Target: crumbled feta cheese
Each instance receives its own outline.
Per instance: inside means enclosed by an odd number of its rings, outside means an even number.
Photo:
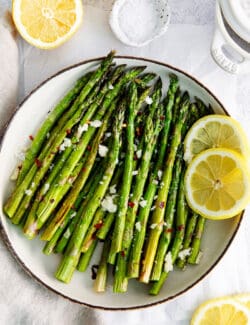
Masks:
[[[35,187],[35,183],[33,182],[32,181],[31,188],[34,188]]]
[[[70,237],[71,233],[69,227],[64,234],[63,237],[67,239]]]
[[[109,176],[105,175],[103,177],[104,180],[108,178],[107,177]]]
[[[151,206],[153,207],[149,210],[153,211],[156,207],[157,206]]]
[[[151,182],[155,185],[158,185],[159,184],[158,180],[153,180],[153,182]]]
[[[105,135],[106,139],[107,138],[111,137],[112,133],[110,132],[106,132]]]
[[[158,195],[155,195],[154,198],[155,201],[158,197]]]
[[[107,211],[113,213],[117,211],[117,205],[113,203],[114,196],[109,195],[105,195],[107,196],[102,200],[101,205],[104,211]]]
[[[110,195],[111,194],[115,194],[117,192],[116,187],[118,185],[115,184],[109,188]]]
[[[50,135],[49,131],[46,135],[46,138],[49,139]]]
[[[44,188],[43,195],[46,194],[50,187],[50,184],[49,183],[45,183]]]
[[[32,194],[32,190],[28,189],[29,190],[25,190],[25,194],[28,196],[31,196]]]
[[[167,273],[171,271],[173,271],[173,265],[171,252],[168,252],[166,256],[165,255],[164,263],[165,261],[164,266],[164,271]]]
[[[138,174],[138,170],[136,170],[132,172],[133,177],[134,176]]]
[[[155,229],[157,226],[157,224],[155,223],[151,224],[150,227],[151,229]]]
[[[137,151],[136,154],[136,155],[139,160],[142,156],[142,150],[141,149]]]
[[[71,219],[75,217],[77,213],[75,211],[71,213],[70,218]]]
[[[111,90],[114,89],[114,86],[111,84],[110,83],[108,88]]]
[[[161,189],[164,185],[164,182],[161,182],[160,185]]]
[[[134,145],[134,149],[136,152],[137,148],[137,145],[135,143]]]
[[[108,147],[107,147],[103,145],[99,144],[99,147],[98,152],[101,157],[105,157],[106,156],[108,151]]]
[[[70,138],[65,137],[63,142],[60,146],[59,149],[60,151],[64,151],[67,147],[71,147],[72,146],[72,142]]]
[[[135,223],[135,228],[139,233],[141,230],[141,222],[139,221]]]
[[[147,204],[147,200],[141,200],[139,204],[140,206],[144,208]]]
[[[152,98],[148,96],[145,98],[145,102],[149,105],[151,105],[153,102]]]
[[[49,168],[49,170],[52,170],[54,166],[54,164],[52,163]]]
[[[105,182],[101,181],[98,183],[102,185],[102,184]]]
[[[157,173],[159,180],[161,180],[163,172],[161,171],[163,170],[158,170],[158,173]]]
[[[91,126],[97,128],[101,126],[102,124],[103,123],[99,120],[93,120],[95,121],[91,121],[90,124]]]
[[[182,260],[183,260],[191,254],[191,248],[186,248],[188,249],[181,250],[178,255],[178,257]]]
[[[88,129],[88,124],[86,123],[84,124],[79,126],[77,130],[77,135],[76,135],[78,139],[81,137],[82,133],[87,131]]]

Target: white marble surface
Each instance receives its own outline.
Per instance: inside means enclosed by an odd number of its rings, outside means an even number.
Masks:
[[[41,51],[29,46],[24,42],[20,41],[20,100],[44,79],[59,70],[69,65],[88,58],[104,55],[112,48],[116,48],[119,54],[137,55],[161,60],[177,66],[196,76],[212,90],[221,100],[233,116],[238,119],[249,133],[250,111],[249,101],[250,97],[250,76],[233,76],[221,70],[212,60],[209,53],[209,49],[213,31],[214,17],[214,1],[184,0],[171,0],[172,16],[171,25],[167,34],[160,39],[141,49],[136,49],[125,46],[115,39],[108,25],[108,14],[112,1],[106,0],[84,0],[88,5],[85,10],[85,21],[80,31],[67,43],[60,48],[52,51]],[[136,325],[143,324],[156,324],[185,325],[189,323],[190,316],[197,305],[206,299],[220,295],[250,291],[250,242],[249,238],[250,226],[250,213],[247,212],[236,238],[223,259],[207,278],[191,290],[173,301],[149,309],[127,312],[105,312],[95,311],[70,302],[60,297],[33,281],[18,265],[0,238],[0,259],[2,267],[0,274],[0,324],[70,324],[103,325],[115,323]],[[1,0],[0,4],[5,8],[9,5],[9,1]]]

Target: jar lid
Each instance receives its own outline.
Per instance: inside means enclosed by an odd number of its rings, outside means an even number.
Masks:
[[[250,42],[250,0],[219,0],[223,15],[230,26],[241,38],[247,42]]]

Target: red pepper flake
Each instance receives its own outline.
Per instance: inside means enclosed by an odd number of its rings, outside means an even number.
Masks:
[[[82,170],[82,172],[86,172],[86,167],[83,167]]]
[[[183,225],[179,225],[177,228],[178,231],[183,231],[185,228],[185,226]]]
[[[40,168],[42,165],[41,161],[37,158],[35,158],[35,163],[38,168]]]
[[[165,231],[165,233],[172,233],[173,232],[173,228],[167,228]]]
[[[138,111],[137,115],[140,116],[144,113],[142,111]]]
[[[87,147],[88,152],[89,150],[90,152],[92,148],[89,144]]]
[[[124,259],[125,255],[125,251],[123,251],[125,250],[121,251],[121,255]]]
[[[160,120],[165,120],[165,116],[163,115],[161,115],[160,118]]]
[[[136,130],[136,134],[139,138],[142,134],[142,128],[141,127],[137,127]]]
[[[135,206],[135,203],[130,201],[129,200],[128,205],[131,209],[132,208]]]
[[[137,155],[135,154],[133,158],[136,162],[138,159]]]
[[[31,135],[29,135],[29,138],[32,142],[34,139],[35,138]]]
[[[75,210],[76,209],[74,205],[72,205],[71,208],[73,210]]]
[[[91,239],[96,240],[97,238],[95,232],[93,235],[92,233]]]
[[[54,203],[55,200],[54,199],[50,199],[50,203]]]
[[[99,229],[103,226],[103,222],[101,221],[93,226],[97,229]]]
[[[67,135],[70,135],[71,133],[71,129],[67,129],[66,132]]]
[[[165,202],[163,201],[159,203],[159,206],[162,210],[164,208],[165,204]]]

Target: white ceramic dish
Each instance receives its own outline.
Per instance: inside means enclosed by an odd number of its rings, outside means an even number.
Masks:
[[[148,286],[141,284],[134,280],[130,280],[128,292],[124,294],[112,294],[112,276],[109,277],[110,281],[106,294],[98,294],[93,291],[90,270],[85,273],[75,272],[72,282],[67,285],[56,280],[53,275],[61,257],[57,255],[46,256],[41,252],[45,243],[37,239],[30,241],[23,236],[19,228],[11,224],[2,211],[3,204],[10,192],[12,187],[9,177],[17,162],[16,153],[28,144],[28,136],[35,133],[41,122],[45,118],[46,114],[62,96],[82,74],[96,66],[100,59],[94,59],[71,67],[59,73],[43,83],[28,96],[20,106],[6,129],[2,142],[0,152],[0,202],[1,208],[0,213],[3,237],[12,254],[30,275],[51,290],[73,301],[97,308],[118,310],[127,309],[133,309],[146,307],[170,300],[180,295],[192,287],[206,276],[220,260],[228,248],[236,234],[240,224],[241,216],[220,222],[207,221],[206,228],[202,244],[204,255],[199,266],[189,266],[185,272],[176,270],[172,271],[159,296],[148,296]],[[149,70],[161,75],[165,89],[168,84],[167,74],[171,72],[176,74],[179,78],[181,88],[189,91],[191,96],[197,95],[206,103],[211,105],[217,113],[225,113],[223,106],[210,91],[193,78],[180,70],[159,62],[144,59],[127,57],[116,57],[118,64],[125,63],[129,65],[147,65]],[[98,263],[97,253],[90,264]]]

